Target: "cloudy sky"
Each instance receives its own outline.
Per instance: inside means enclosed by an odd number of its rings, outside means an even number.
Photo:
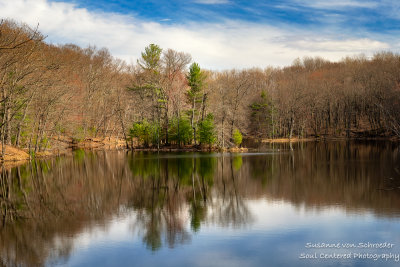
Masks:
[[[218,70],[232,68],[283,66],[291,64],[296,57],[319,56],[332,60],[339,60],[348,55],[364,54],[368,56],[372,55],[377,51],[400,51],[400,1],[396,0],[256,0],[76,0],[0,0],[0,17],[24,22],[33,27],[39,23],[39,30],[47,36],[47,42],[55,44],[73,43],[84,47],[91,45],[108,48],[113,55],[129,62],[135,62],[146,45],[153,43],[157,44],[164,48],[169,48],[190,53],[195,61],[205,68]]]

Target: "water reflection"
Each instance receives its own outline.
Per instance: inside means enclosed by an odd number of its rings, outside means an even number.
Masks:
[[[337,233],[336,238],[350,231],[354,239],[359,235],[340,221],[349,220],[349,215],[357,217],[350,223],[362,228],[357,220],[375,217],[393,220],[397,226],[400,210],[400,153],[397,144],[383,142],[369,143],[341,142],[296,144],[291,148],[283,144],[263,148],[262,152],[245,154],[189,153],[160,154],[141,152],[91,152],[75,151],[73,156],[32,162],[26,165],[7,170],[2,168],[0,186],[1,214],[0,239],[0,265],[11,266],[35,266],[61,264],[72,265],[84,243],[91,243],[99,233],[108,234],[117,248],[126,242],[134,242],[135,246],[142,243],[148,252],[156,253],[166,248],[198,248],[199,236],[211,232],[215,235],[226,235],[228,240],[237,233],[247,233],[244,242],[255,250],[245,255],[245,249],[235,255],[242,255],[238,263],[258,266],[257,262],[241,262],[249,255],[253,258],[263,258],[265,242],[257,248],[259,238],[279,225],[289,225],[277,235],[269,238],[267,242],[285,242],[286,246],[297,244],[292,250],[297,251],[310,235],[301,237],[287,237],[295,229],[304,229],[297,234],[305,235],[311,226],[320,231],[315,237],[335,240],[334,236],[322,231],[321,225],[340,225],[341,234]],[[193,253],[194,257],[205,252],[204,248]],[[219,255],[218,260],[223,260],[223,252],[214,250]],[[138,263],[143,256],[134,259]],[[380,239],[370,233],[371,238]],[[234,245],[235,239],[227,243]],[[174,264],[186,265],[181,261]],[[283,264],[275,258],[276,264]],[[169,255],[168,262],[173,263]],[[258,235],[254,236],[253,229]]]

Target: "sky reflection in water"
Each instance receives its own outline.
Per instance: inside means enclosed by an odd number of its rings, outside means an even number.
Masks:
[[[400,224],[396,218],[378,218],[369,212],[362,211],[350,214],[345,212],[340,208],[331,207],[318,210],[295,207],[291,204],[283,201],[272,201],[264,199],[246,201],[254,220],[249,224],[237,228],[233,227],[227,228],[211,224],[204,225],[200,232],[192,234],[185,244],[181,244],[175,247],[164,247],[156,251],[149,250],[141,240],[140,231],[134,230],[135,214],[130,212],[112,220],[105,229],[101,227],[92,228],[76,237],[74,241],[76,245],[72,258],[68,261],[67,265],[74,266],[108,266],[123,265],[127,263],[137,266],[307,266],[311,265],[320,266],[398,266],[399,262],[379,260],[299,260],[301,253],[350,253],[400,253],[398,245],[400,241]],[[314,243],[323,242],[332,244],[337,242],[348,243],[369,242],[373,243],[390,242],[395,244],[394,249],[310,249],[304,248],[308,242]],[[188,221],[185,228],[190,229],[190,225]]]

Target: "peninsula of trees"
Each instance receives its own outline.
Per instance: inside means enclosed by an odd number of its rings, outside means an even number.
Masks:
[[[77,142],[90,138],[122,137],[128,146],[146,146],[150,147],[196,145],[227,147],[240,145],[243,136],[259,138],[330,137],[400,137],[400,54],[381,52],[370,58],[363,56],[349,57],[335,63],[319,58],[296,59],[291,66],[281,68],[249,69],[218,71],[204,70],[186,53],[164,48],[151,44],[145,48],[136,64],[129,65],[111,55],[106,48],[98,49],[94,47],[81,48],[73,44],[53,45],[46,43],[43,35],[36,29],[8,20],[1,20],[0,27],[0,134],[2,147],[1,156],[5,153],[5,144],[25,149],[32,153],[51,148],[57,142],[68,139]]]

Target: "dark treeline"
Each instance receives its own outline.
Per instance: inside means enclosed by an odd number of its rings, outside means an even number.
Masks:
[[[202,70],[188,54],[170,49],[163,49],[153,44],[145,48],[137,64],[128,65],[123,61],[113,58],[107,49],[83,48],[71,44],[55,46],[44,42],[44,36],[36,29],[4,19],[0,24],[0,108],[2,155],[6,144],[28,149],[32,152],[37,152],[69,140],[78,141],[88,138],[118,137],[127,140],[127,144],[148,146],[198,144],[215,144],[222,147],[240,145],[242,135],[260,138],[280,138],[332,136],[355,137],[400,136],[400,55],[387,52],[378,53],[370,59],[363,56],[347,58],[335,63],[319,58],[308,58],[297,60],[289,67],[277,68],[212,71]]]

